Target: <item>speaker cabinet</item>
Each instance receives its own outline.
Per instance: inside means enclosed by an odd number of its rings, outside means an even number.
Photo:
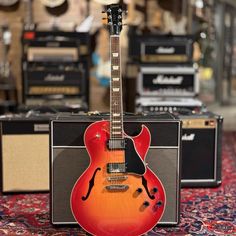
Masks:
[[[49,191],[49,117],[47,116],[28,117],[15,115],[17,116],[4,117],[0,120],[1,124],[1,189],[3,193],[16,192],[28,192]]]
[[[104,119],[109,119],[109,117],[101,116],[71,116],[70,118],[62,117],[51,122],[50,141],[51,139],[51,182],[51,220],[54,225],[69,225],[77,224],[71,212],[70,205],[70,195],[73,187],[76,181],[89,165],[89,158],[83,140],[83,136],[86,128],[94,121]],[[150,148],[146,157],[146,161],[151,169],[159,177],[163,184],[166,192],[167,200],[166,208],[160,224],[167,225],[175,225],[179,222],[180,182],[180,143],[181,122],[168,115],[157,115],[148,117],[136,116],[125,116],[124,121],[124,128],[127,133],[132,136],[140,132],[141,124],[145,124],[150,130],[152,139]]]
[[[185,115],[179,116],[183,122],[182,137],[182,174],[181,185],[188,187],[202,187],[211,186],[213,187],[219,185],[221,182],[221,160],[222,134],[222,130],[223,118],[208,112],[208,113],[199,114]]]

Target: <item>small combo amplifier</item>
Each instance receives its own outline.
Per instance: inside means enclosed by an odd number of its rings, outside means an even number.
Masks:
[[[207,187],[211,186],[213,187],[219,185],[221,182],[221,163],[222,135],[222,129],[223,119],[222,117],[209,112],[197,114],[184,114],[184,115],[180,113],[179,117],[182,121],[182,174],[181,185],[188,187]]]
[[[193,52],[193,40],[192,36],[172,35],[148,34],[138,35],[132,32],[129,35],[129,57],[139,61],[143,63],[182,63],[187,64],[185,63],[190,63],[194,60],[192,58]]]
[[[194,98],[190,98],[170,97],[163,97],[165,98],[157,97],[141,97],[136,99],[136,112],[160,112],[167,111],[172,113],[174,112],[181,111],[179,112],[188,111],[186,112],[192,111],[197,112],[201,111],[205,109],[203,103],[199,100]]]
[[[55,115],[51,114],[46,114],[42,115],[36,114],[38,115],[12,115],[0,117],[1,137],[1,189],[3,193],[8,193],[13,192],[17,193],[22,192],[30,192],[49,191],[49,120]]]
[[[137,85],[137,91],[140,96],[161,96],[178,97],[176,96],[183,97],[193,97],[197,95],[199,91],[199,84],[197,75],[195,67],[171,67],[141,66],[140,71],[138,78]]]
[[[101,115],[94,115],[86,116],[73,115],[69,116],[61,116],[51,122],[50,140],[51,140],[51,200],[51,222],[55,225],[72,225],[77,224],[72,214],[70,206],[70,195],[73,187],[76,181],[82,174],[89,165],[89,157],[84,144],[83,137],[86,128],[93,122],[104,119],[109,119],[109,116]],[[172,115],[168,113],[158,114],[160,115],[140,116],[141,115],[124,116],[124,131],[131,136],[136,135],[140,132],[142,124],[146,125],[149,129],[151,133],[151,145],[147,155],[146,160],[150,168],[160,179],[165,189],[167,200],[165,212],[159,224],[168,225],[176,225],[179,221],[180,188],[179,187],[180,177],[179,173],[180,169],[181,122]]]

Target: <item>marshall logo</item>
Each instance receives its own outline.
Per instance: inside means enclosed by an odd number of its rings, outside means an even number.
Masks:
[[[195,137],[195,134],[193,133],[189,134],[190,135],[186,134],[185,134],[182,136],[182,140],[185,141],[193,141]]]
[[[181,84],[183,80],[183,76],[169,76],[159,75],[154,79],[153,80],[153,84],[160,84],[175,85],[179,85]]]
[[[44,76],[44,81],[64,81],[65,79],[65,75],[58,75],[48,74],[45,78]]]
[[[156,53],[161,54],[174,54],[175,52],[175,48],[173,47],[159,47],[156,49]]]

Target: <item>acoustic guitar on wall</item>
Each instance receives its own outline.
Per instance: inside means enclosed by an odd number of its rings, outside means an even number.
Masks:
[[[149,168],[145,162],[145,158],[149,148],[151,140],[151,136],[147,127],[142,124],[141,131],[137,136],[131,137],[124,132],[123,118],[122,85],[120,56],[120,34],[122,27],[122,9],[118,4],[107,5],[107,15],[110,34],[111,79],[110,85],[110,120],[97,121],[89,126],[86,130],[84,136],[84,142],[90,158],[90,165],[77,181],[74,186],[71,193],[71,209],[74,216],[79,225],[92,235],[103,236],[135,236],[144,234],[153,228],[161,218],[165,209],[166,201],[165,191],[161,182],[158,178]]]

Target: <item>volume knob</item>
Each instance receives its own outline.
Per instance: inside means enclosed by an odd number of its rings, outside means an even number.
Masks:
[[[143,189],[142,188],[138,188],[136,191],[139,193],[142,193]]]
[[[144,201],[143,205],[147,207],[151,204],[147,201]]]

